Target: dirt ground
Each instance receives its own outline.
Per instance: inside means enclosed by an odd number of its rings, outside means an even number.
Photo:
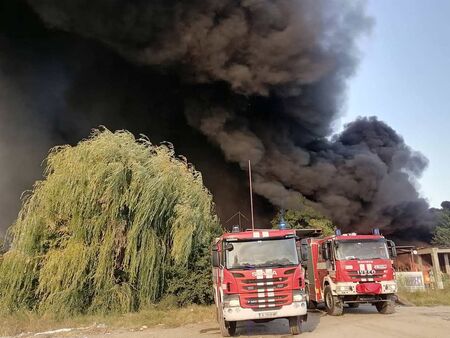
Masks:
[[[344,316],[340,317],[331,317],[321,311],[309,312],[308,321],[304,324],[302,337],[347,337],[408,337],[429,338],[450,337],[450,306],[426,307],[397,307],[397,312],[392,315],[381,315],[377,313],[374,307],[364,305],[357,309],[346,309]],[[215,322],[204,322],[177,328],[142,328],[136,331],[123,331],[119,330],[111,331],[106,328],[92,332],[71,332],[70,337],[110,338],[142,338],[146,337],[185,338],[202,337],[207,338],[220,337],[218,326]],[[250,336],[267,338],[272,337],[290,337],[287,321],[282,319],[262,324],[256,324],[251,322],[238,323],[237,336],[244,337]],[[50,335],[54,337],[59,335]]]

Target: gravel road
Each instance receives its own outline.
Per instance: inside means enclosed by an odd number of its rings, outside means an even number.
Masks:
[[[450,337],[450,306],[428,307],[397,307],[397,312],[392,315],[381,315],[377,313],[374,307],[364,305],[357,309],[346,309],[344,316],[340,317],[330,317],[321,311],[309,312],[308,321],[304,324],[302,337],[308,338],[317,337],[337,338],[342,337],[384,337],[414,337],[421,338],[428,337],[432,338],[445,337]],[[172,329],[164,328],[151,328],[136,332],[124,331],[106,331],[102,333],[79,335],[84,337],[97,338],[142,338],[146,337],[185,338],[202,337],[206,338],[221,337],[216,322],[205,322]],[[250,322],[238,323],[237,335],[241,337],[291,337],[286,320],[278,320],[263,324],[257,324]]]

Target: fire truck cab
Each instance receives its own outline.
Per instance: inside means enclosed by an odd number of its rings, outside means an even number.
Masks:
[[[313,308],[319,303],[324,303],[329,315],[342,315],[344,303],[351,307],[356,307],[361,303],[369,303],[376,306],[378,312],[385,314],[394,313],[397,288],[392,260],[396,255],[395,244],[380,235],[378,229],[374,229],[373,235],[359,235],[355,233],[341,234],[338,229],[335,235],[322,238],[305,238],[301,240],[300,245],[301,258],[302,264],[306,270],[306,294],[309,308]]]
[[[290,329],[292,334],[299,334],[301,330],[301,322],[306,320],[307,312],[306,297],[304,293],[304,272],[299,260],[296,242],[297,238],[295,230],[285,230],[264,229],[226,233],[214,241],[212,248],[212,255],[214,296],[217,313],[217,318],[223,337],[231,336],[235,334],[237,322],[250,320],[264,322],[279,318],[285,318],[289,320]]]

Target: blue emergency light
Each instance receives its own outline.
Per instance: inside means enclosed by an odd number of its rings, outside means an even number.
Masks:
[[[283,230],[287,228],[287,224],[284,218],[284,210],[283,208],[280,212],[280,220],[278,226],[280,230]]]

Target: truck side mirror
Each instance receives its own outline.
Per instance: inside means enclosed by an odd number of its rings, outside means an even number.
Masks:
[[[302,262],[304,262],[308,261],[309,257],[308,252],[308,244],[306,240],[302,240],[300,246],[300,253],[301,257],[300,257]]]
[[[397,253],[395,243],[391,240],[389,240],[387,241],[389,254],[391,258],[393,258],[397,257]]]
[[[327,243],[324,243],[322,247],[322,256],[324,260],[328,260],[330,259],[329,254],[328,247]]]
[[[219,267],[220,263],[218,248],[214,247],[212,249],[212,266],[215,267]]]

